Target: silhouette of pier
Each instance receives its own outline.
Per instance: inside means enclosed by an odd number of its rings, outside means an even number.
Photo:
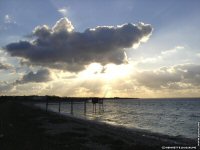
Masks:
[[[88,103],[92,104],[92,108],[93,113],[97,113],[97,112],[101,113],[104,112],[104,101],[105,99],[108,100],[127,99],[139,99],[137,98],[132,98],[112,97],[108,98],[102,97],[67,97],[51,96],[47,95],[45,96],[32,95],[28,96],[0,96],[0,103],[4,101],[17,102],[25,104],[26,103],[32,103],[30,104],[39,103],[46,104],[46,111],[48,111],[49,107],[49,105],[58,105],[58,112],[61,112],[61,108],[62,104],[69,104],[70,106],[69,110],[72,115],[74,112],[74,105],[79,103],[83,105],[83,110],[84,114],[86,114],[88,110],[92,110],[87,108],[88,104],[87,106]]]
[[[58,111],[60,114],[61,110],[61,105],[65,103],[66,105],[66,103],[70,104],[70,113],[73,114],[74,112],[74,105],[77,104],[83,104],[84,115],[85,114],[86,116],[87,110],[87,105],[88,103],[92,103],[92,109],[93,113],[97,113],[97,109],[99,113],[105,112],[104,111],[104,98],[95,97],[81,98],[75,97],[77,98],[72,97],[74,98],[67,97],[67,98],[58,99],[48,98],[46,100],[46,111],[48,111],[48,109],[49,105],[53,105],[58,104]]]

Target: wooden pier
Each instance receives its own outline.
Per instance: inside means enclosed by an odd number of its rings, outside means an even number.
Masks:
[[[58,110],[59,114],[61,111],[61,107],[62,103],[68,103],[70,106],[70,112],[73,116],[74,110],[74,104],[80,103],[83,104],[83,108],[84,112],[83,112],[86,116],[87,110],[87,103],[92,103],[92,109],[93,113],[97,114],[97,109],[99,113],[105,112],[104,111],[104,103],[103,105],[104,98],[91,97],[87,98],[76,98],[78,97],[74,98],[68,97],[67,98],[61,99],[51,99],[47,98],[46,101],[46,111],[48,111],[48,109],[49,105],[53,105],[58,104]]]

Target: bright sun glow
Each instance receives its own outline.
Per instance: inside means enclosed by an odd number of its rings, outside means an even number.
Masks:
[[[97,78],[107,80],[113,80],[121,77],[125,77],[130,74],[131,68],[130,68],[131,66],[127,64],[123,65],[119,65],[109,64],[105,66],[100,65],[102,64],[95,63],[91,63],[93,64],[90,64],[86,70],[80,73],[80,77],[83,78]]]

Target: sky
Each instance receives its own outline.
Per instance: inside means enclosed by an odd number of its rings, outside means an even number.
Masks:
[[[73,96],[126,97],[154,98],[165,97],[199,97],[200,89],[200,52],[199,48],[200,34],[199,28],[200,24],[200,4],[199,0],[170,0],[166,1],[158,0],[92,0],[33,0],[0,0],[0,95],[44,95]]]

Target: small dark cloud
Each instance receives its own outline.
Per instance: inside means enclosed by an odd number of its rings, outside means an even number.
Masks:
[[[102,74],[106,73],[106,69],[107,69],[104,65],[100,71],[95,71],[94,74]]]
[[[31,82],[35,82],[38,83],[43,82],[47,82],[53,79],[51,79],[50,71],[46,69],[41,69],[43,70],[38,70],[36,73],[32,72],[32,71],[27,74],[24,75],[21,79],[16,81],[15,83],[18,84],[23,84]]]
[[[140,23],[135,25],[130,23],[115,27],[113,26],[101,26],[91,29],[86,29],[83,33],[75,31],[73,26],[71,22],[66,18],[62,18],[51,28],[45,25],[43,26],[36,27],[33,32],[34,39],[32,42],[28,41],[21,41],[16,43],[12,43],[8,44],[5,48],[11,55],[24,58],[28,60],[29,64],[34,65],[45,66],[60,69],[64,69],[73,72],[77,72],[85,69],[85,66],[91,63],[95,62],[104,65],[111,63],[119,65],[123,63],[127,63],[127,57],[124,51],[125,48],[129,48],[138,43],[145,37],[147,37],[151,34],[152,30],[152,26],[148,24]]]
[[[106,67],[102,67],[102,69],[100,73],[105,73],[107,68]]]

